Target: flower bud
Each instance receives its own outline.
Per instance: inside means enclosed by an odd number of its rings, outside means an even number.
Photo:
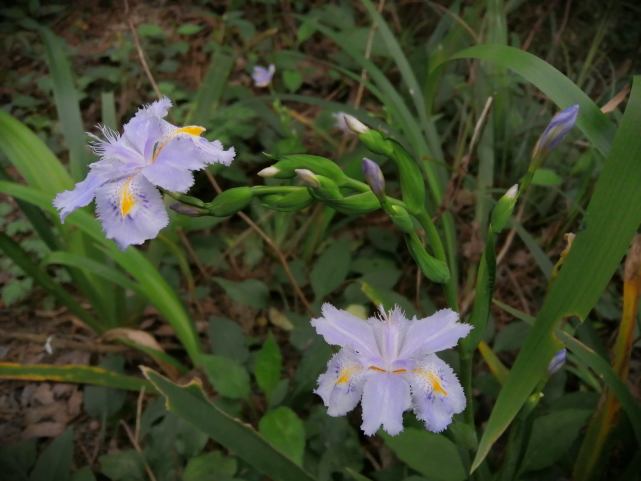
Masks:
[[[370,191],[332,199],[324,199],[325,203],[337,211],[346,214],[354,215],[363,214],[375,211],[380,208],[380,200]]]
[[[506,192],[498,201],[491,214],[491,228],[496,235],[503,230],[507,224],[513,212],[518,196],[518,184],[516,184],[511,187]]]
[[[446,263],[437,259],[429,254],[425,249],[417,235],[415,233],[405,236],[407,246],[412,256],[423,273],[426,277],[434,282],[441,283],[446,283],[450,278],[450,274],[449,269]]]
[[[548,365],[548,372],[550,376],[557,372],[563,367],[566,362],[567,356],[567,349],[563,348],[555,354],[551,360]]]
[[[229,189],[217,195],[213,201],[205,205],[205,207],[211,215],[218,217],[224,217],[229,216],[241,210],[249,204],[253,197],[253,192],[251,188],[246,186]]]
[[[185,204],[181,202],[175,202],[169,206],[171,210],[179,214],[191,217],[196,217],[206,215],[207,211],[201,208]]]
[[[263,169],[256,174],[264,178],[269,178],[277,176],[279,174],[280,170],[274,166],[270,166]]]
[[[336,163],[329,159],[321,156],[306,154],[289,154],[281,157],[275,164],[260,171],[258,174],[263,177],[272,177],[282,179],[290,179],[296,176],[296,169],[305,169],[329,178],[341,186],[347,179],[347,177],[342,170]]]
[[[261,202],[268,207],[275,210],[285,212],[292,212],[300,210],[310,205],[314,201],[308,189],[302,188],[300,190],[283,194],[271,194],[261,197]]]
[[[406,233],[410,234],[415,232],[414,224],[411,217],[405,208],[397,205],[392,205],[384,204],[384,208],[387,214],[395,225],[402,231]]]
[[[575,104],[557,113],[552,119],[538,140],[534,148],[532,156],[533,159],[538,159],[547,154],[561,142],[561,141],[574,126],[579,112],[579,105]]]
[[[367,158],[363,158],[362,167],[364,178],[372,190],[373,193],[378,197],[385,197],[385,180],[382,171],[377,163]]]
[[[370,130],[369,127],[364,124],[352,115],[347,114],[343,114],[345,122],[350,130],[355,133],[358,134],[366,133]]]
[[[307,169],[295,169],[295,172],[301,182],[308,187],[313,188],[320,188],[320,182],[317,176],[311,171]]]

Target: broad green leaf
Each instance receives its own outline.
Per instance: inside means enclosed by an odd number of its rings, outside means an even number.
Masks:
[[[472,58],[489,61],[515,72],[534,85],[561,108],[566,108],[574,104],[579,104],[580,112],[577,122],[577,126],[603,155],[608,155],[615,130],[615,125],[601,112],[599,108],[582,90],[563,74],[551,65],[532,54],[520,49],[498,44],[486,44],[471,47],[458,52],[449,60]]]
[[[340,240],[332,243],[318,258],[311,272],[310,276],[311,284],[316,298],[319,302],[328,294],[340,286],[346,278],[349,271],[350,257],[350,250],[348,241]]]
[[[286,69],[288,70],[283,71],[283,81],[287,89],[291,92],[295,92],[299,89],[303,82],[303,78],[300,72],[297,70]]]
[[[531,434],[523,460],[522,472],[540,469],[550,466],[567,453],[578,436],[581,428],[586,423],[591,411],[571,409],[555,411],[549,414],[537,418],[533,421]]]
[[[244,306],[248,306],[257,309],[266,308],[269,294],[269,289],[262,281],[255,279],[249,279],[242,281],[236,282],[217,277],[213,280],[222,287],[230,298]]]
[[[217,442],[234,453],[257,470],[275,481],[314,481],[312,477],[280,451],[276,449],[249,425],[237,419],[233,418],[207,400],[201,388],[193,382],[186,386],[178,386],[149,368],[143,368],[144,374],[166,398],[168,409],[193,424],[208,434]]]
[[[407,428],[397,436],[384,435],[383,437],[387,446],[395,453],[397,457],[409,466],[431,480],[438,481],[462,481],[468,477],[456,446],[445,436],[414,428]]]
[[[150,390],[151,386],[145,380],[130,376],[121,374],[102,368],[83,365],[59,365],[37,364],[22,364],[6,362],[0,362],[0,379],[6,379],[30,381],[44,381],[55,382],[88,384],[126,390],[139,391],[143,386]]]
[[[191,23],[184,23],[178,27],[177,32],[180,35],[186,35],[188,36],[196,34],[202,30],[204,28],[200,25]]]
[[[90,467],[86,466],[73,473],[72,478],[71,476],[71,481],[97,481]]]
[[[209,327],[208,332],[211,345],[211,349],[213,354],[229,358],[234,360],[240,363],[244,363],[249,357],[249,351],[247,345],[247,339],[241,327],[238,323],[223,317],[212,317],[209,321]]]
[[[71,476],[71,469],[73,454],[73,430],[69,427],[65,432],[50,443],[40,455],[30,476],[29,481],[49,481],[53,480],[60,481],[69,481]]]
[[[219,451],[216,451],[194,457],[189,460],[181,478],[184,481],[227,481],[232,479],[238,468],[236,459],[232,458],[226,457]]]
[[[123,406],[126,400],[126,392],[101,386],[86,386],[84,390],[83,402],[86,413],[90,416],[99,419],[108,418],[116,414]],[[121,356],[108,356],[101,361],[100,367],[115,373],[123,374],[124,370],[124,358]]]
[[[59,119],[67,146],[69,150],[70,169],[73,177],[76,181],[81,180],[85,175],[90,159],[86,136],[82,121],[79,105],[78,93],[75,87],[71,67],[64,48],[64,41],[47,28],[42,27],[40,31],[45,49],[45,54],[49,68],[53,86],[53,92]]]
[[[597,302],[623,257],[641,221],[641,211],[638,207],[641,203],[641,138],[636,130],[641,123],[641,78],[635,76],[630,98],[603,170],[598,180],[585,216],[585,229],[579,232],[559,274],[547,294],[534,326],[531,331],[511,370],[508,378],[496,401],[479,444],[472,470],[479,466],[492,446],[508,426],[536,385],[545,373],[549,361],[562,345],[553,333],[564,317],[575,316],[584,319]]]
[[[303,423],[297,415],[289,407],[281,406],[266,413],[259,422],[259,431],[267,440],[293,460],[298,465],[302,466],[303,457],[305,445],[305,433]]]
[[[155,24],[143,23],[138,26],[137,31],[138,29],[138,34],[142,37],[157,38],[161,38],[165,36],[164,30],[159,26]]]
[[[145,479],[144,463],[140,454],[133,449],[120,451],[103,455],[99,458],[101,472],[113,481],[137,481]]]
[[[1,472],[9,479],[17,481],[27,481],[32,467],[36,461],[37,448],[35,439],[30,439],[11,444],[4,444],[0,449],[0,464]]]
[[[258,385],[270,399],[274,390],[279,384],[283,360],[279,345],[270,331],[266,340],[261,348],[256,355],[254,367],[254,372]]]
[[[242,365],[231,359],[220,356],[203,354],[200,358],[200,363],[213,387],[223,396],[233,399],[247,399],[250,393],[250,381],[248,372]]]

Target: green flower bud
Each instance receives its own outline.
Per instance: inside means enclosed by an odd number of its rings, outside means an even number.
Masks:
[[[365,192],[348,196],[324,201],[326,204],[339,212],[352,215],[363,214],[375,211],[380,208],[380,203],[376,196],[371,192]]]
[[[403,200],[412,214],[416,214],[420,212],[424,209],[425,201],[425,186],[422,172],[417,163],[400,143],[386,137],[380,132],[373,129],[369,129],[359,134],[359,138],[364,145],[372,152],[386,156],[393,160],[398,170]]]
[[[347,180],[347,177],[339,166],[331,160],[321,156],[305,154],[293,154],[282,156],[279,161],[271,166],[262,170],[257,174],[263,177],[270,177],[282,179],[290,179],[296,177],[296,169],[303,169],[311,171],[316,174],[322,175],[331,179],[335,182],[341,185]]]
[[[405,236],[407,246],[412,256],[423,273],[426,277],[434,282],[441,283],[446,283],[450,278],[450,273],[446,263],[437,259],[429,254],[425,249],[417,235],[415,233]]]
[[[518,184],[515,184],[500,198],[493,210],[491,216],[491,229],[497,234],[503,230],[507,224],[512,214],[518,197]]]
[[[414,224],[411,217],[405,208],[397,205],[389,205],[385,204],[384,208],[387,214],[395,225],[402,231],[406,233],[410,234],[415,232]]]
[[[268,207],[275,210],[285,212],[291,212],[301,210],[310,205],[314,200],[310,194],[308,189],[302,188],[298,191],[292,192],[285,194],[271,194],[261,197],[261,202]]]
[[[249,204],[253,197],[253,192],[250,187],[244,186],[246,187],[238,187],[226,190],[216,196],[216,197],[212,202],[205,204],[205,207],[210,214],[217,217],[224,217],[229,216],[241,210]]]
[[[318,175],[307,169],[296,169],[296,173],[298,177],[309,189],[313,197],[314,197],[320,200],[325,200],[340,199],[343,197],[336,183],[329,178],[322,175]]]

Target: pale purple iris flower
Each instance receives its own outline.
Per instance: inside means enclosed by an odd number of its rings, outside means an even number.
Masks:
[[[427,429],[433,432],[442,432],[451,423],[453,415],[463,411],[466,404],[464,392],[452,368],[434,354],[453,347],[470,332],[472,325],[458,322],[458,314],[448,309],[443,309],[426,318],[408,320],[398,306],[386,313],[381,307],[380,318],[361,319],[325,303],[322,308],[322,317],[311,320],[312,325],[327,343],[342,347],[329,361],[327,371],[319,377],[316,392],[322,399],[330,416],[343,416],[362,402],[362,430],[367,435],[373,435],[381,427],[392,436],[403,431],[403,413],[411,408]]]
[[[140,244],[155,237],[168,223],[169,219],[161,194],[156,187],[180,193],[186,192],[194,182],[192,171],[202,169],[209,164],[218,163],[228,165],[234,160],[235,152],[233,148],[225,150],[219,141],[209,141],[199,135],[206,129],[198,126],[178,127],[164,120],[171,105],[171,100],[164,98],[146,106],[142,107],[125,126],[122,135],[105,127],[100,127],[104,138],[94,137],[93,148],[100,160],[90,165],[88,176],[71,190],[59,193],[54,200],[54,205],[59,211],[62,222],[74,210],[87,205],[95,198],[97,215],[102,225],[107,238],[114,239],[121,249],[133,244]]]
[[[252,74],[252,78],[256,87],[263,88],[269,86],[271,82],[276,69],[274,64],[270,64],[267,68],[260,66],[254,66]]]

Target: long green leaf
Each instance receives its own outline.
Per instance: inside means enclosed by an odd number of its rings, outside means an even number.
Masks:
[[[577,121],[577,126],[603,155],[608,155],[615,128],[611,121],[601,112],[599,108],[577,85],[555,68],[543,60],[525,51],[513,47],[498,45],[479,45],[462,50],[453,55],[449,60],[473,58],[494,62],[498,65],[516,72],[534,85],[561,108],[565,108],[578,103],[580,107],[580,114]]]
[[[83,210],[77,210],[66,219],[66,223],[79,229],[95,241],[117,263],[137,281],[142,292],[166,319],[171,325],[194,363],[198,360],[200,352],[200,344],[193,323],[176,294],[159,273],[139,251],[132,248],[122,251],[110,240],[106,239],[96,219]],[[54,216],[56,212],[48,195],[28,187],[13,183],[0,181],[0,192],[4,193],[33,204]]]
[[[125,390],[138,391],[144,387],[148,390],[153,390],[153,386],[143,379],[122,374],[99,367],[83,365],[60,365],[38,364],[23,364],[4,362],[0,362],[0,379],[10,380],[36,381],[87,384]]]
[[[232,54],[221,47],[217,46],[212,57],[209,68],[197,93],[192,111],[189,118],[190,122],[202,125],[206,124],[222,95],[227,84],[227,80],[232,70],[234,63],[234,58]]]
[[[166,399],[167,409],[193,424],[209,435],[216,441],[234,453],[263,474],[276,481],[311,481],[315,479],[285,455],[274,447],[249,425],[229,415],[215,405],[208,401],[199,383],[193,381],[185,386],[176,385],[156,372],[146,367],[142,367],[143,373]]]
[[[506,384],[499,394],[481,439],[472,470],[479,466],[493,445],[508,426],[546,370],[549,361],[562,345],[553,333],[563,318],[570,316],[585,317],[596,303],[617,268],[629,245],[631,239],[641,222],[641,188],[641,138],[638,134],[638,127],[641,123],[641,77],[635,77],[630,99],[603,170],[597,182],[593,196],[586,212],[586,229],[578,233],[571,250],[558,277],[547,294],[537,320],[511,370]]]
[[[23,124],[4,111],[0,111],[0,148],[27,183],[32,187],[52,197],[57,193],[72,187],[73,181],[62,165],[40,138]],[[103,320],[112,327],[117,324],[117,307],[114,301],[114,286],[107,283],[93,276],[88,276],[77,270],[69,270],[75,284],[97,309]],[[58,227],[61,235],[57,240],[56,247],[61,249],[61,242],[69,251],[90,257],[98,261],[104,261],[103,256],[96,249],[89,245],[86,237],[81,233],[64,225]],[[42,226],[37,226],[40,232]],[[32,215],[29,220],[34,220]]]
[[[77,268],[97,275],[126,289],[129,289],[140,294],[144,292],[139,285],[134,282],[117,270],[107,265],[95,261],[87,257],[67,252],[59,251],[55,251],[46,256],[43,262],[46,265],[62,265]]]
[[[79,180],[85,175],[90,158],[86,143],[86,136],[83,126],[78,99],[78,94],[74,84],[72,70],[64,48],[63,41],[47,28],[42,27],[40,32],[45,48],[45,53],[52,81],[54,97],[59,119],[66,144],[69,150],[69,163],[72,176],[75,180]]]

